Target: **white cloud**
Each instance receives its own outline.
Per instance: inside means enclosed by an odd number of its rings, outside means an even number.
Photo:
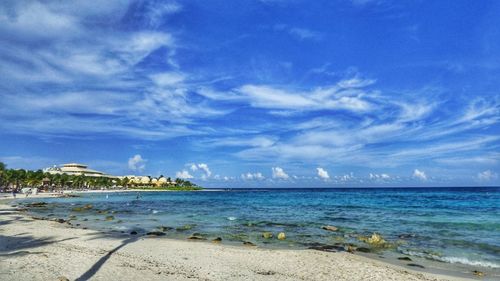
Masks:
[[[262,180],[266,178],[260,172],[252,173],[249,172],[245,174],[240,175],[243,180]]]
[[[289,175],[280,167],[272,167],[272,177],[276,179],[281,179],[285,180],[289,179]]]
[[[498,174],[493,172],[490,170],[485,170],[485,171],[478,173],[478,175],[477,176],[480,181],[490,181],[498,178]]]
[[[421,171],[417,169],[415,169],[413,175],[413,177],[420,180],[425,181],[427,180],[427,176],[425,172],[423,171]]]
[[[210,176],[211,178],[212,173],[209,167],[206,163],[201,163],[195,164],[197,163],[191,163],[193,164],[189,164],[185,165],[188,166],[191,171],[195,172],[199,170],[200,171],[204,174],[201,175],[201,179],[203,180],[207,180]]]
[[[191,179],[194,177],[186,170],[181,170],[183,171],[179,171],[176,173],[176,177],[182,179]]]
[[[320,167],[317,167],[319,168],[315,168],[317,169],[317,173],[320,178],[324,180],[328,180],[330,177],[327,171]]]
[[[201,164],[198,164],[198,168],[204,171],[207,177],[210,177],[212,173],[209,168],[207,164],[203,163],[199,163]]]
[[[137,154],[128,159],[128,168],[131,170],[140,172],[144,171],[144,170],[146,166],[146,162],[147,160],[142,158],[142,156],[138,154]]]
[[[197,171],[198,169],[197,165],[195,164],[191,164],[190,169],[193,171]]]
[[[350,174],[345,174],[341,176],[335,176],[335,179],[338,180],[342,182],[347,182],[352,181],[356,179],[356,177],[355,177],[353,172],[348,173]]]
[[[369,173],[369,178],[373,180],[386,180],[391,179],[390,175],[386,174],[387,173],[377,174]]]

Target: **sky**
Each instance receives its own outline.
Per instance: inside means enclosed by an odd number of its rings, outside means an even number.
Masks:
[[[500,1],[487,1],[293,0],[190,1],[7,1],[0,2],[0,160],[12,168],[39,169],[70,162],[84,163],[95,169],[115,175],[141,175],[181,177],[207,187],[338,187],[389,186],[500,186]]]

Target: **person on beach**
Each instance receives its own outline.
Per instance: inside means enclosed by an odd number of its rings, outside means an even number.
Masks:
[[[16,189],[14,189],[13,188],[12,193],[13,198],[16,198]]]

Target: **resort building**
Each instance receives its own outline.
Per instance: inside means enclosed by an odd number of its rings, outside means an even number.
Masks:
[[[43,170],[45,172],[47,172],[51,174],[58,174],[77,175],[81,175],[89,177],[99,177],[114,178],[118,178],[115,176],[109,175],[103,172],[102,172],[95,170],[89,169],[87,165],[75,163],[67,163],[69,164],[65,164],[58,166],[54,165],[53,167],[50,167]]]

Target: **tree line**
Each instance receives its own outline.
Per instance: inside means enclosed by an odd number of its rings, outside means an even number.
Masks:
[[[25,187],[33,187],[49,189],[89,189],[112,188],[120,187],[129,188],[149,188],[160,187],[174,189],[199,189],[197,185],[189,181],[177,178],[174,182],[168,181],[160,186],[146,183],[136,183],[126,177],[122,178],[92,177],[81,175],[71,175],[64,173],[49,173],[42,170],[8,169],[4,163],[0,162],[0,189],[8,189],[19,190]]]

